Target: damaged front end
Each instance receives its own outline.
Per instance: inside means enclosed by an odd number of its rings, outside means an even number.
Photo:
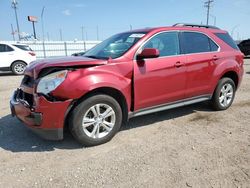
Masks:
[[[25,74],[22,82],[20,86],[14,93],[11,98],[10,103],[11,111],[12,115],[16,117],[23,122],[33,131],[39,135],[43,138],[50,140],[59,140],[63,139],[63,132],[64,120],[66,112],[72,101],[72,99],[58,100],[53,97],[53,101],[48,92],[47,93],[48,89],[52,89],[53,85],[48,85],[41,87],[36,81],[30,74]],[[41,93],[37,92],[38,85],[40,88]],[[57,81],[56,84],[60,84]]]
[[[63,139],[63,133],[64,125],[67,114],[71,108],[77,96],[84,93],[76,88],[71,88],[72,84],[78,80],[81,83],[78,78],[84,78],[84,70],[96,66],[102,65],[108,62],[104,60],[97,60],[86,58],[79,58],[73,59],[65,58],[62,60],[47,60],[47,63],[43,60],[32,63],[27,67],[22,81],[20,86],[11,97],[10,104],[12,115],[15,116],[25,124],[33,131],[43,138],[50,140],[59,140]]]

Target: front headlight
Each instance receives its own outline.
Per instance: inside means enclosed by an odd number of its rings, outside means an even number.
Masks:
[[[37,87],[37,93],[40,93],[47,94],[54,90],[64,81],[66,77],[68,72],[67,70],[62,70],[64,71],[59,71],[48,75],[42,78],[41,79],[38,84]]]

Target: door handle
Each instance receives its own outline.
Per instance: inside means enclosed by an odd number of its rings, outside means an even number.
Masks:
[[[179,61],[175,63],[175,67],[179,68],[180,67],[184,65],[185,64]]]
[[[220,58],[216,55],[214,55],[212,59],[215,61],[219,59]]]

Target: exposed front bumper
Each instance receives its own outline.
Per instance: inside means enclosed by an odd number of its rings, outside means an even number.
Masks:
[[[40,136],[45,139],[52,140],[59,140],[63,139],[63,132],[64,122],[67,110],[72,100],[60,101],[53,102],[49,101],[43,96],[34,95],[34,103],[31,107],[26,101],[24,101],[18,98],[18,93],[21,89],[17,89],[12,96],[10,101],[10,105],[12,116],[15,116],[30,128],[34,132]]]

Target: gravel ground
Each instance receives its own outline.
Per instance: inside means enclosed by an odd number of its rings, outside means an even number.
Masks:
[[[226,187],[250,187],[250,78],[250,59],[246,59],[244,79],[232,107],[226,111],[217,112],[211,111],[208,103],[203,103],[166,111],[132,119],[127,126],[122,129],[109,143],[100,146],[89,148],[83,148],[68,134],[64,140],[59,142],[54,142],[42,140],[27,129],[15,118],[11,118],[9,107],[9,98],[13,91],[19,84],[22,77],[4,73],[0,73],[0,176],[0,187],[109,187]]]

